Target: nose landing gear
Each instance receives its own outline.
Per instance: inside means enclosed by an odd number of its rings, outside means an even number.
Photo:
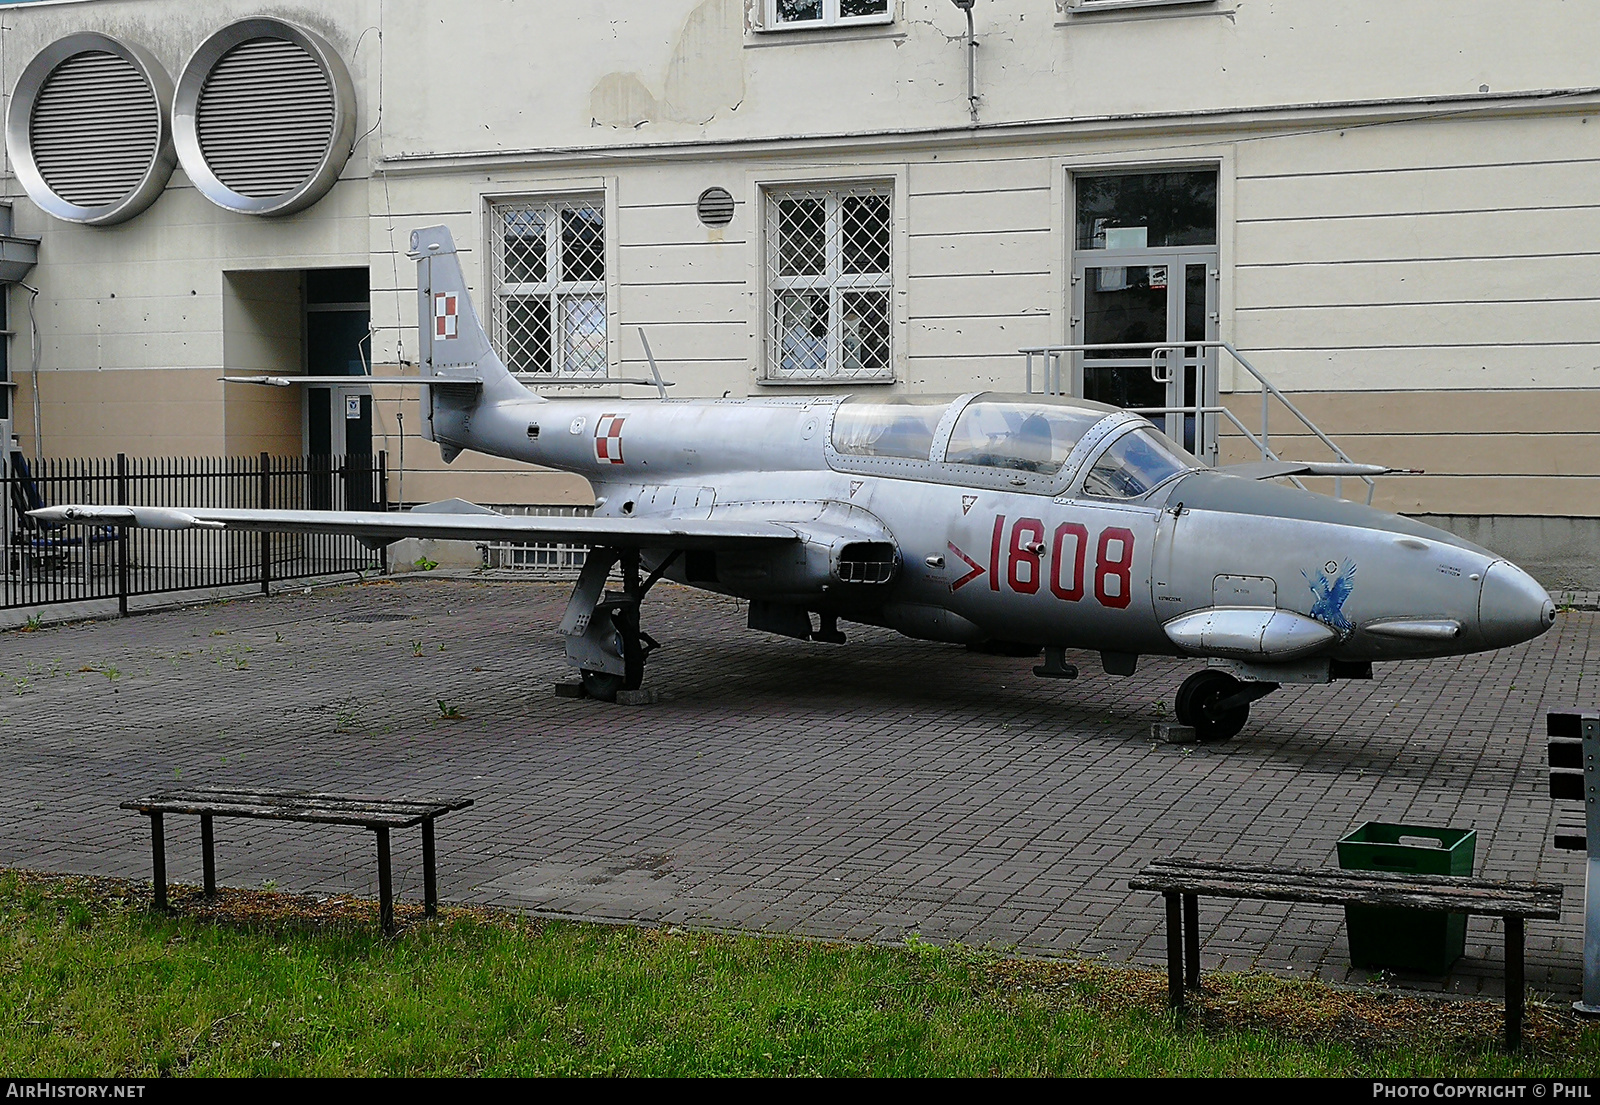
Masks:
[[[1191,674],[1177,691],[1175,712],[1179,724],[1194,728],[1199,741],[1209,743],[1226,741],[1239,733],[1248,719],[1250,703],[1278,689],[1280,684],[1269,682],[1243,682],[1223,671],[1210,668]]]

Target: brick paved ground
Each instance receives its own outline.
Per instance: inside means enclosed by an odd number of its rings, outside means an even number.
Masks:
[[[652,663],[650,683],[668,697],[652,707],[611,706],[553,697],[550,684],[566,675],[555,630],[566,590],[534,583],[410,578],[0,635],[0,864],[69,872],[148,874],[146,823],[116,803],[162,783],[238,783],[406,793],[471,793],[477,805],[440,823],[442,893],[448,898],[588,917],[886,941],[905,935],[1163,963],[1159,899],[1125,889],[1130,874],[1157,855],[1331,865],[1335,838],[1367,819],[1477,828],[1480,875],[1566,883],[1568,921],[1530,924],[1530,984],[1561,995],[1578,988],[1582,872],[1577,859],[1549,848],[1552,808],[1544,795],[1543,711],[1600,701],[1600,614],[1569,611],[1540,642],[1483,658],[1381,667],[1374,682],[1286,689],[1255,705],[1250,726],[1229,745],[1187,748],[1149,740],[1189,663],[1146,661],[1134,679],[1108,678],[1087,655],[1078,682],[1035,680],[1028,661],[986,657],[855,627],[843,649],[749,633],[736,603],[665,586],[653,593],[645,626],[669,645]],[[218,822],[218,876],[226,884],[374,894],[371,840],[360,830]],[[1341,914],[1324,907],[1202,902],[1207,965],[1349,978]],[[1499,926],[1474,918],[1466,957],[1446,986],[1455,992],[1500,992]],[[174,881],[199,882],[198,823],[182,817],[169,827],[169,871]],[[397,837],[397,886],[420,896],[416,835]],[[442,720],[440,700],[465,716]]]

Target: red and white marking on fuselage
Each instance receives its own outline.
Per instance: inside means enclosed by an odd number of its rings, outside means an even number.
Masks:
[[[594,449],[596,460],[603,463],[623,464],[622,431],[626,415],[602,414],[595,425]]]

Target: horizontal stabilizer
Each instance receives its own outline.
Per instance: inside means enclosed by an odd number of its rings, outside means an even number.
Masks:
[[[416,387],[481,385],[482,379],[468,378],[458,375],[446,380],[441,380],[410,376],[369,376],[365,375],[327,376],[225,376],[218,378],[223,382],[282,387],[297,385],[320,386],[412,386]]]
[[[656,387],[658,383],[654,379],[601,377],[587,378],[557,378],[535,373],[513,373],[514,378],[525,384],[546,388],[586,388],[619,385]],[[676,386],[675,382],[667,381],[660,385],[666,387]]]
[[[1338,462],[1260,461],[1218,467],[1214,471],[1247,479],[1260,480],[1302,475],[1336,477],[1370,477],[1391,474],[1420,474],[1421,470],[1392,468],[1388,466]]]

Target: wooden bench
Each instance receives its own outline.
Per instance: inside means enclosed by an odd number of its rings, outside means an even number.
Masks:
[[[1199,949],[1198,898],[1202,895],[1228,898],[1409,908],[1503,917],[1505,930],[1506,992],[1506,1044],[1512,1050],[1520,1046],[1524,995],[1524,924],[1527,919],[1558,920],[1561,912],[1562,887],[1554,884],[1510,883],[1458,877],[1231,864],[1178,859],[1154,861],[1129,882],[1132,889],[1161,892],[1165,897],[1169,1000],[1174,1007],[1182,1004],[1185,987],[1199,988]]]
[[[164,834],[164,814],[188,814],[200,816],[205,896],[214,897],[216,890],[213,838],[213,817],[228,817],[360,826],[374,832],[377,838],[381,926],[386,936],[394,933],[389,830],[421,824],[424,868],[425,914],[430,917],[437,915],[434,820],[446,813],[472,806],[472,798],[439,799],[435,798],[385,799],[360,795],[319,793],[273,789],[245,789],[204,787],[166,790],[121,804],[121,808],[138,811],[151,819],[154,903],[158,910],[167,910]]]

